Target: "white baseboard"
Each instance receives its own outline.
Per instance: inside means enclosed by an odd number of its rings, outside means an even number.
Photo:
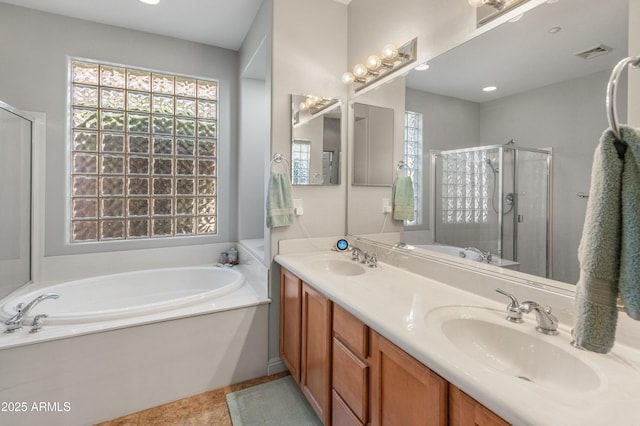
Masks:
[[[287,368],[280,358],[276,357],[277,358],[271,358],[268,363],[267,370],[267,374],[270,375],[276,374],[287,370]]]

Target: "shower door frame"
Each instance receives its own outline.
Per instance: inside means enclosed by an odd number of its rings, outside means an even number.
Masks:
[[[498,150],[498,166],[501,173],[504,169],[504,149],[514,150],[514,166],[513,175],[514,192],[517,192],[519,180],[518,175],[518,152],[522,151],[545,154],[547,165],[546,196],[547,205],[545,222],[546,226],[545,267],[546,278],[552,278],[552,213],[553,209],[552,202],[553,175],[552,170],[552,148],[542,149],[513,146],[507,146],[502,144],[480,146],[447,150],[430,150],[431,164],[431,185],[430,185],[432,205],[431,209],[433,229],[432,233],[434,242],[437,238],[436,223],[437,219],[436,214],[436,164],[437,158],[443,154],[451,154],[481,151]],[[503,254],[504,224],[503,218],[504,174],[500,173],[498,185],[499,198],[498,203],[498,250],[501,257]],[[513,245],[514,261],[517,261],[517,214],[513,214],[513,223]]]
[[[34,142],[34,134],[36,131],[36,118],[30,114],[20,110],[5,102],[0,100],[0,108],[13,115],[28,122],[29,132],[29,168],[27,176],[29,180],[29,193],[28,197],[29,203],[29,215],[28,222],[29,226],[27,243],[29,244],[28,257],[27,261],[28,265],[28,279],[26,283],[22,283],[22,285],[32,281],[34,277],[34,262],[36,262],[34,250],[34,211],[35,199],[34,178],[33,174],[35,149]],[[2,288],[0,293],[0,297],[4,297],[4,289]]]

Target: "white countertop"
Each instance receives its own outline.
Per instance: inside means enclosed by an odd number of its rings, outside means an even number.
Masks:
[[[336,275],[312,266],[313,262],[323,258],[350,261],[350,254],[326,251],[276,255],[275,260],[395,344],[512,424],[519,425],[640,425],[640,393],[636,388],[640,383],[640,352],[618,344],[610,354],[604,355],[578,350],[570,346],[569,325],[560,323],[561,334],[556,336],[541,336],[549,343],[567,351],[596,372],[600,384],[591,389],[576,388],[569,390],[564,386],[546,385],[525,381],[486,366],[481,368],[464,353],[443,343],[443,334],[440,328],[425,320],[427,315],[436,308],[447,306],[476,306],[494,309],[498,312],[505,312],[506,305],[381,262],[377,269],[367,268],[364,274],[352,276]],[[504,325],[533,333],[536,323],[534,314],[526,314],[524,323],[512,324],[505,320]]]

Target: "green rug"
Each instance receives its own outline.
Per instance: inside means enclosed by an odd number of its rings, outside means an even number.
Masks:
[[[233,426],[269,425],[278,426],[314,426],[322,424],[302,393],[291,375],[283,378],[228,394],[227,401]]]

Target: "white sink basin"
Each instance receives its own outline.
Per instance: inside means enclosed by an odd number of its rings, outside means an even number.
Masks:
[[[467,362],[476,364],[479,368],[487,368],[529,382],[548,388],[553,388],[575,392],[584,392],[597,389],[601,384],[601,380],[597,372],[576,356],[578,349],[573,348],[566,337],[542,335],[534,330],[535,320],[517,324],[509,323],[505,318],[505,312],[486,308],[467,306],[448,306],[435,309],[428,313],[426,317],[427,324],[436,327],[442,333],[443,343],[451,346],[468,358]]]
[[[346,260],[332,259],[326,259],[316,260],[311,263],[312,268],[313,267],[335,275],[350,276],[360,275],[366,273],[366,268],[358,263]]]

